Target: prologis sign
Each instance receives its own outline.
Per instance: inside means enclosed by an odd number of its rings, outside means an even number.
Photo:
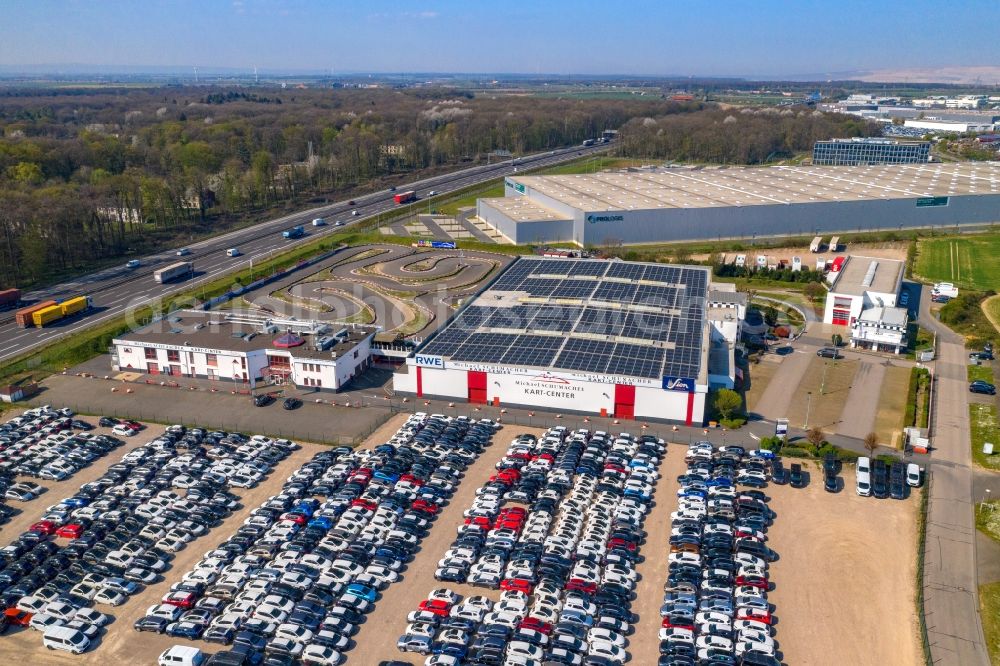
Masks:
[[[616,222],[620,222],[624,221],[624,215],[618,214],[588,214],[586,217],[586,221],[591,224]]]

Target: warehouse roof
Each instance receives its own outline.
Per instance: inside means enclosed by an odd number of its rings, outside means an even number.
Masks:
[[[494,283],[418,350],[420,354],[446,357],[452,361],[523,366],[659,379],[664,376],[699,378],[707,354],[705,330],[705,304],[710,274],[707,268],[614,261],[522,257],[508,268]]]
[[[1000,162],[961,163],[867,166],[804,166],[689,168],[672,168],[548,176],[513,176],[509,179],[580,210],[596,211],[719,207],[913,198],[978,194],[1000,194]],[[513,197],[486,199],[490,206],[518,205],[499,202],[520,201],[528,197]],[[534,209],[524,208],[526,220],[547,219],[532,216]],[[538,207],[545,215],[559,215],[548,209]]]
[[[488,205],[504,214],[515,222],[567,220],[571,218],[550,209],[542,206],[527,197],[516,197],[490,198],[484,200]]]
[[[829,290],[836,293],[860,296],[866,292],[885,293],[895,293],[900,283],[904,267],[904,262],[895,260],[857,256],[848,256],[838,275]]]

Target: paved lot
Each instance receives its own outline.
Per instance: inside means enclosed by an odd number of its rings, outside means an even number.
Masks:
[[[912,665],[922,663],[915,599],[917,493],[903,501],[858,497],[854,490],[853,467],[845,467],[846,487],[834,495],[823,490],[821,469],[811,468],[811,481],[805,489],[771,485],[766,491],[772,498],[770,506],[778,514],[768,533],[770,545],[781,557],[771,566],[771,578],[776,587],[769,595],[778,620],[776,637],[785,663],[800,666],[825,665]]]
[[[788,417],[790,405],[794,396],[793,387],[797,387],[808,371],[815,352],[811,348],[796,344],[796,353],[783,357],[779,367],[770,380],[762,395],[757,400],[753,413],[770,420]],[[752,377],[753,368],[749,369]]]
[[[876,357],[860,358],[860,360],[840,416],[840,423],[836,431],[842,434],[862,439],[875,429],[875,419],[878,407],[881,388],[886,375],[887,363]]]
[[[70,407],[81,413],[115,415],[143,421],[149,419],[167,423],[180,423],[248,433],[258,433],[299,440],[333,443],[353,443],[357,435],[371,432],[383,422],[388,414],[386,409],[345,407],[307,403],[293,411],[283,410],[278,402],[259,408],[253,406],[248,395],[234,395],[220,382],[220,390],[214,394],[205,389],[193,390],[79,377],[72,375],[56,375],[45,380],[42,391],[31,403],[36,405],[45,404]],[[208,383],[177,378],[186,385]],[[321,394],[324,400],[336,399],[334,394]],[[111,372],[106,366],[103,373]]]
[[[12,631],[0,640],[0,652],[3,656],[3,663],[70,664],[92,664],[96,666],[119,665],[153,665],[162,651],[175,644],[189,644],[214,653],[216,647],[203,642],[194,643],[171,637],[135,632],[131,625],[166,593],[171,584],[179,580],[205,552],[226,540],[243,522],[252,510],[277,491],[288,476],[324,446],[304,444],[300,450],[294,452],[279,464],[262,484],[253,489],[232,489],[241,499],[242,507],[203,537],[194,541],[177,554],[163,580],[148,587],[118,608],[98,607],[101,611],[112,615],[116,618],[94,648],[79,656],[44,650],[39,632],[27,629]],[[131,439],[130,444],[132,448],[153,438],[147,435],[154,428],[149,428]],[[34,514],[29,523],[37,520],[48,503],[44,497],[35,502]],[[62,485],[69,483],[72,490],[62,494],[68,497],[85,480],[75,477]],[[119,462],[125,452],[120,449],[108,457]]]

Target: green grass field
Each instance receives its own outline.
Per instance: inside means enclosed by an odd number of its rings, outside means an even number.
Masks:
[[[984,234],[966,237],[938,238],[919,240],[916,264],[914,271],[916,275],[932,282],[951,282],[959,286],[982,291],[991,290],[1000,291],[1000,234]]]

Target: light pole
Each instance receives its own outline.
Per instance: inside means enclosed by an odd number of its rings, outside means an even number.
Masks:
[[[981,511],[983,506],[989,506],[989,501],[991,490],[989,489],[985,489],[984,497],[982,502],[980,511]]]
[[[804,429],[808,429],[809,425],[809,420],[811,405],[811,391],[807,393],[807,409]]]

